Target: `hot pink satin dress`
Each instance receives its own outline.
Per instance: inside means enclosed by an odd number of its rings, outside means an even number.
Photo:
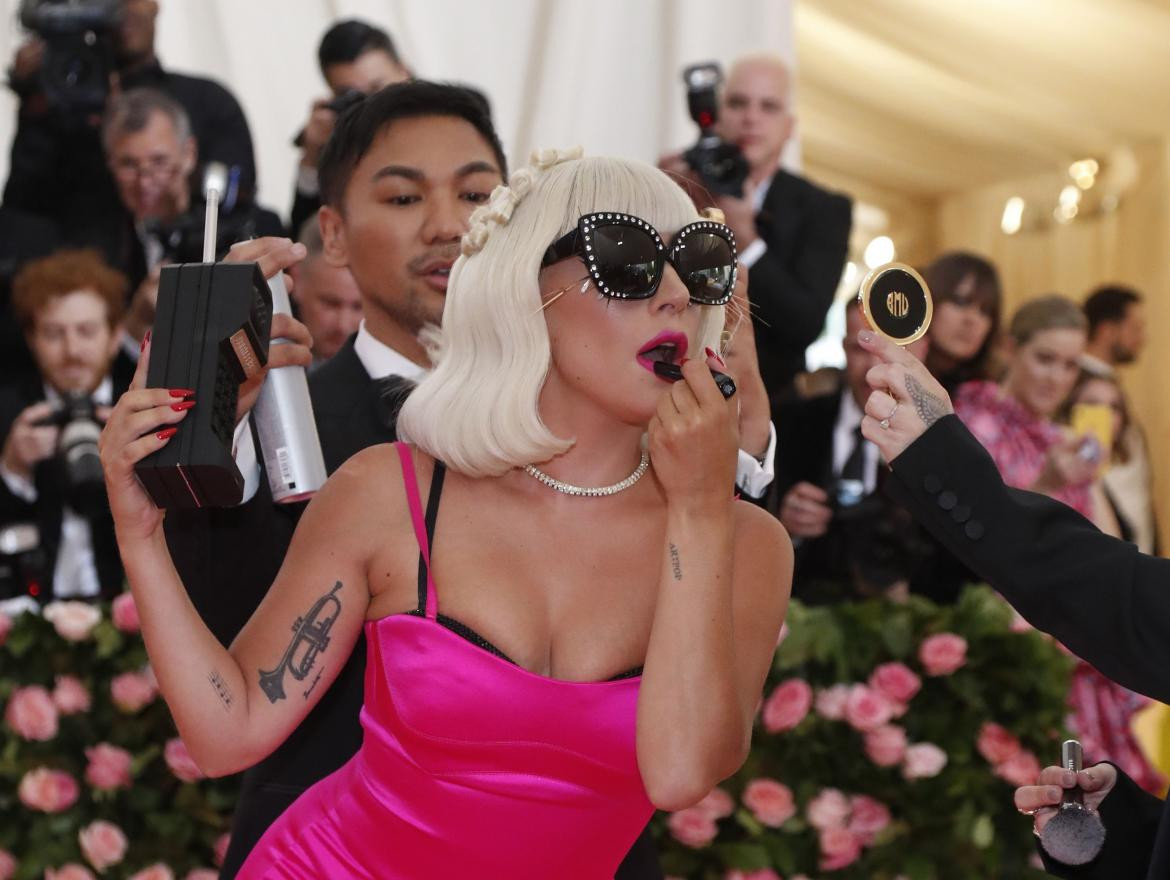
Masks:
[[[429,569],[429,543],[409,449],[398,444],[412,517],[426,571],[425,614],[396,614],[364,624],[368,650],[360,750],[347,764],[305,792],[259,841],[237,878],[361,878],[435,880],[442,878],[595,880],[611,877],[653,813],[636,762],[635,723],[640,677],[588,684],[559,681],[534,674],[472,643],[438,621],[438,599]]]

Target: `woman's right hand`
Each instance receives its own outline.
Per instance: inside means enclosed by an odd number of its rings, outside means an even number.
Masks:
[[[1101,763],[1075,773],[1060,766],[1050,766],[1042,770],[1035,785],[1019,787],[1014,794],[1015,807],[1022,813],[1033,816],[1035,834],[1039,834],[1057,812],[1063,796],[1063,791],[1079,785],[1082,790],[1084,805],[1094,811],[1099,810],[1101,803],[1113,789],[1117,780],[1117,771],[1111,764]]]
[[[1067,487],[1088,484],[1095,478],[1100,465],[1100,458],[1086,458],[1081,451],[1086,437],[1079,437],[1070,433],[1048,448],[1043,469],[1032,487],[1033,491],[1051,495]]]
[[[187,389],[146,389],[145,384],[150,351],[150,334],[145,339],[133,380],[128,391],[120,397],[110,414],[99,440],[99,449],[109,502],[119,539],[147,539],[154,535],[162,524],[164,512],[157,507],[138,481],[133,468],[139,461],[167,444],[195,402]]]

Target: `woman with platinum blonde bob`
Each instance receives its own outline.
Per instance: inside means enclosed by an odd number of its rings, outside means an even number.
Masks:
[[[361,750],[348,764],[307,791],[267,832],[242,868],[239,878],[376,877],[609,878],[656,808],[677,811],[698,801],[744,762],[761,693],[787,606],[792,567],[791,543],[775,518],[733,497],[738,441],[735,396],[725,399],[711,373],[723,365],[716,350],[735,277],[735,245],[727,228],[702,219],[681,189],[649,164],[546,150],[476,211],[451,276],[442,329],[431,336],[435,367],[407,399],[397,424],[402,443],[366,449],[336,472],[308,506],[275,584],[229,651],[216,642],[190,604],[166,550],[159,512],[134,479],[133,463],[167,443],[160,426],[181,423],[166,389],[143,389],[146,357],[104,431],[102,454],[120,545],[155,672],[187,747],[206,773],[232,774],[269,754],[316,704],[364,632],[368,652]]]

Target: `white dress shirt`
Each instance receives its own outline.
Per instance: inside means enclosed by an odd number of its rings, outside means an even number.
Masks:
[[[101,586],[96,566],[89,521],[65,505],[63,512],[60,540],[53,574],[52,595],[56,598],[92,597],[100,594]],[[13,473],[0,464],[0,475],[10,492],[30,504],[36,504],[38,492],[32,480]],[[113,387],[111,378],[106,377],[91,396],[96,404],[108,406],[113,402]],[[45,399],[54,406],[60,403],[62,396],[54,389],[45,384]]]
[[[839,477],[855,446],[857,437],[857,430],[863,418],[863,412],[858,406],[851,391],[847,387],[841,392],[842,397],[838,415],[833,434],[833,475]],[[880,456],[877,446],[865,439],[863,450],[863,479],[865,494],[869,495],[876,490],[878,468]]]

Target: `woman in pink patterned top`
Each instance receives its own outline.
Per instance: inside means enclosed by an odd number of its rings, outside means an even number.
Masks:
[[[1090,490],[1098,465],[1077,453],[1079,442],[1053,420],[1075,384],[1087,336],[1087,323],[1080,309],[1070,300],[1054,295],[1036,299],[1019,308],[1010,325],[1009,367],[1001,383],[973,381],[960,386],[954,400],[955,412],[990,453],[1007,485],[1040,492],[1067,504],[1089,519],[1095,518]],[[1149,791],[1158,791],[1163,781],[1142,754],[1131,730],[1132,715],[1148,701],[1109,680],[1082,660],[1075,669],[1069,699],[1072,715],[1069,722],[1094,760],[1111,760]]]

